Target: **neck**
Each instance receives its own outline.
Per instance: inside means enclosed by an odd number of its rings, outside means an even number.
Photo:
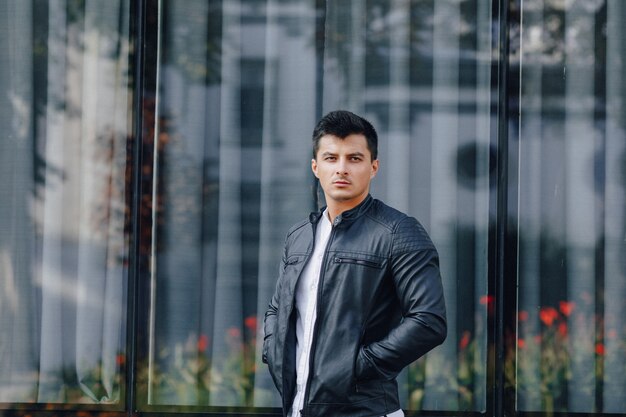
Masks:
[[[343,201],[337,201],[330,199],[326,198],[328,215],[331,225],[337,216],[357,206],[364,201],[368,194],[366,194],[357,200]]]
[[[337,216],[341,214],[341,213],[346,210],[342,210],[335,208],[331,209],[330,205],[329,205],[327,210],[327,214],[331,224],[334,224],[334,221]]]

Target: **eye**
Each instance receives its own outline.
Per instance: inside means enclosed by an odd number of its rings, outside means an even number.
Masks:
[[[323,159],[327,161],[332,161],[336,160],[336,157],[332,156],[327,156]]]
[[[361,157],[357,156],[352,156],[350,159],[353,161],[361,161]]]

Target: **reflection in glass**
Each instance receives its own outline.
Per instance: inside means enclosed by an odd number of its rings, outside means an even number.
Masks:
[[[0,20],[0,128],[3,134],[0,144],[0,337],[0,402],[78,403],[123,404],[121,388],[125,358],[125,320],[127,261],[127,214],[126,197],[129,127],[129,5],[127,1],[80,1],[6,1]]]
[[[310,168],[312,128],[319,116],[317,98],[322,97],[323,112],[342,107],[368,116],[380,131],[382,171],[375,181],[373,195],[419,218],[429,230],[440,251],[449,310],[449,335],[447,343],[403,373],[400,382],[405,409],[484,410],[486,405],[487,316],[493,301],[487,294],[487,248],[490,188],[494,154],[490,145],[491,1],[454,1],[356,0],[325,3],[322,11],[314,0],[169,1],[162,2],[162,49],[159,71],[159,121],[156,201],[155,268],[152,275],[151,326],[146,370],[147,405],[195,405],[229,407],[280,406],[275,388],[259,353],[262,337],[258,330],[274,287],[285,234],[291,224],[304,217],[317,205]]]
[[[625,116],[622,60],[626,37],[622,25],[626,10],[620,1],[574,1],[563,4],[536,0],[524,2],[523,16],[520,168],[519,289],[517,387],[519,409],[525,411],[626,412],[625,392],[626,334],[623,319],[626,315],[623,302],[626,291],[624,262],[626,222],[624,208]]]
[[[325,37],[324,72],[324,111],[340,108],[347,108],[363,115],[372,121],[379,131],[381,168],[373,184],[373,195],[419,219],[429,231],[439,251],[448,312],[448,339],[445,343],[414,364],[399,377],[404,408],[435,410],[485,410],[486,403],[487,314],[493,300],[487,296],[487,253],[489,188],[494,156],[490,145],[491,1],[375,1],[353,0],[338,7],[328,7]]]
[[[277,406],[279,402],[270,377],[257,354],[257,330],[274,288],[284,235],[289,226],[313,208],[310,173],[310,130],[315,122],[315,1],[217,1],[163,1],[163,44],[159,84],[161,125],[157,176],[159,205],[156,236],[156,267],[154,273],[153,323],[148,366],[148,404],[234,406]]]

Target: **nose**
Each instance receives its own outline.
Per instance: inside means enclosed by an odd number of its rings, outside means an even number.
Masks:
[[[340,159],[337,164],[336,168],[337,172],[337,174],[344,175],[348,174],[347,173],[347,164],[346,160],[342,159]]]

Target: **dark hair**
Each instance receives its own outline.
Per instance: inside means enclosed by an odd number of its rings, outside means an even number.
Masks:
[[[313,132],[313,158],[316,158],[317,152],[319,148],[319,142],[322,137],[326,135],[332,135],[337,137],[343,139],[352,134],[362,134],[366,139],[368,148],[371,154],[372,160],[376,160],[378,151],[378,136],[372,124],[365,119],[351,112],[343,110],[337,110],[326,114],[317,124]]]

